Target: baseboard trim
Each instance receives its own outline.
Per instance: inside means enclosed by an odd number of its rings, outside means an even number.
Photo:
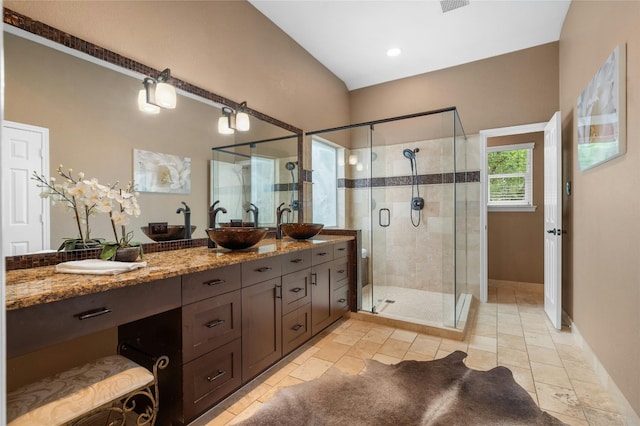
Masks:
[[[577,343],[581,348],[588,362],[594,370],[604,388],[612,397],[614,402],[620,411],[620,415],[624,417],[627,426],[640,426],[640,418],[634,410],[598,358],[580,333],[578,327],[569,319],[571,332]]]

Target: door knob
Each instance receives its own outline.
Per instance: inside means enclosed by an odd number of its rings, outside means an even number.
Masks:
[[[557,235],[561,235],[561,230],[559,229],[555,229],[555,228],[551,230],[547,230],[546,232],[550,234]]]

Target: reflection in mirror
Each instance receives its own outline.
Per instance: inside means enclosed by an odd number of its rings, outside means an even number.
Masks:
[[[225,209],[226,213],[219,211],[216,217],[216,224],[209,223],[209,227],[230,226],[251,226],[275,228],[277,223],[276,211],[278,207],[283,208],[282,223],[296,222],[299,215],[300,202],[298,178],[299,174],[299,159],[297,134],[286,137],[223,147],[213,149],[213,158],[211,162],[211,204],[217,203],[216,207]]]
[[[184,200],[191,208],[191,223],[198,227],[192,238],[206,238],[210,194],[208,164],[212,147],[293,135],[295,128],[249,108],[251,130],[230,135],[220,135],[216,128],[222,105],[210,100],[221,97],[178,80],[187,90],[179,90],[176,110],[163,110],[157,115],[147,115],[138,110],[137,95],[142,86],[143,75],[128,68],[140,65],[129,59],[120,57],[123,67],[84,55],[58,44],[5,24],[4,41],[5,67],[5,119],[47,129],[50,141],[49,170],[54,172],[60,164],[85,173],[86,178],[96,177],[100,183],[127,182],[133,178],[133,150],[137,149],[191,158],[191,190],[190,194],[142,193],[138,197],[142,214],[127,225],[127,229],[134,232],[134,241],[152,243],[140,228],[151,222],[165,222],[171,225],[183,225],[183,218],[175,212]],[[63,239],[76,236],[76,230],[73,218],[68,211],[54,207],[43,219],[50,222],[50,236],[43,239],[40,247],[28,251],[58,247]],[[91,238],[111,237],[109,218],[99,215],[91,219]],[[265,207],[264,218],[268,215]]]

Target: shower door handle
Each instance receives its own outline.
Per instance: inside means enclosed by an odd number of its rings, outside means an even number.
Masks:
[[[387,208],[383,208],[379,210],[379,226],[384,227],[386,227],[390,226],[390,210]],[[386,221],[383,222],[383,216],[386,216]],[[384,211],[385,215],[382,215]]]

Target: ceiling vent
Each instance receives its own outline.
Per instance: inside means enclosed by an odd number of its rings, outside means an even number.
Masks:
[[[469,0],[441,0],[440,2],[443,13],[444,13],[469,5]]]

